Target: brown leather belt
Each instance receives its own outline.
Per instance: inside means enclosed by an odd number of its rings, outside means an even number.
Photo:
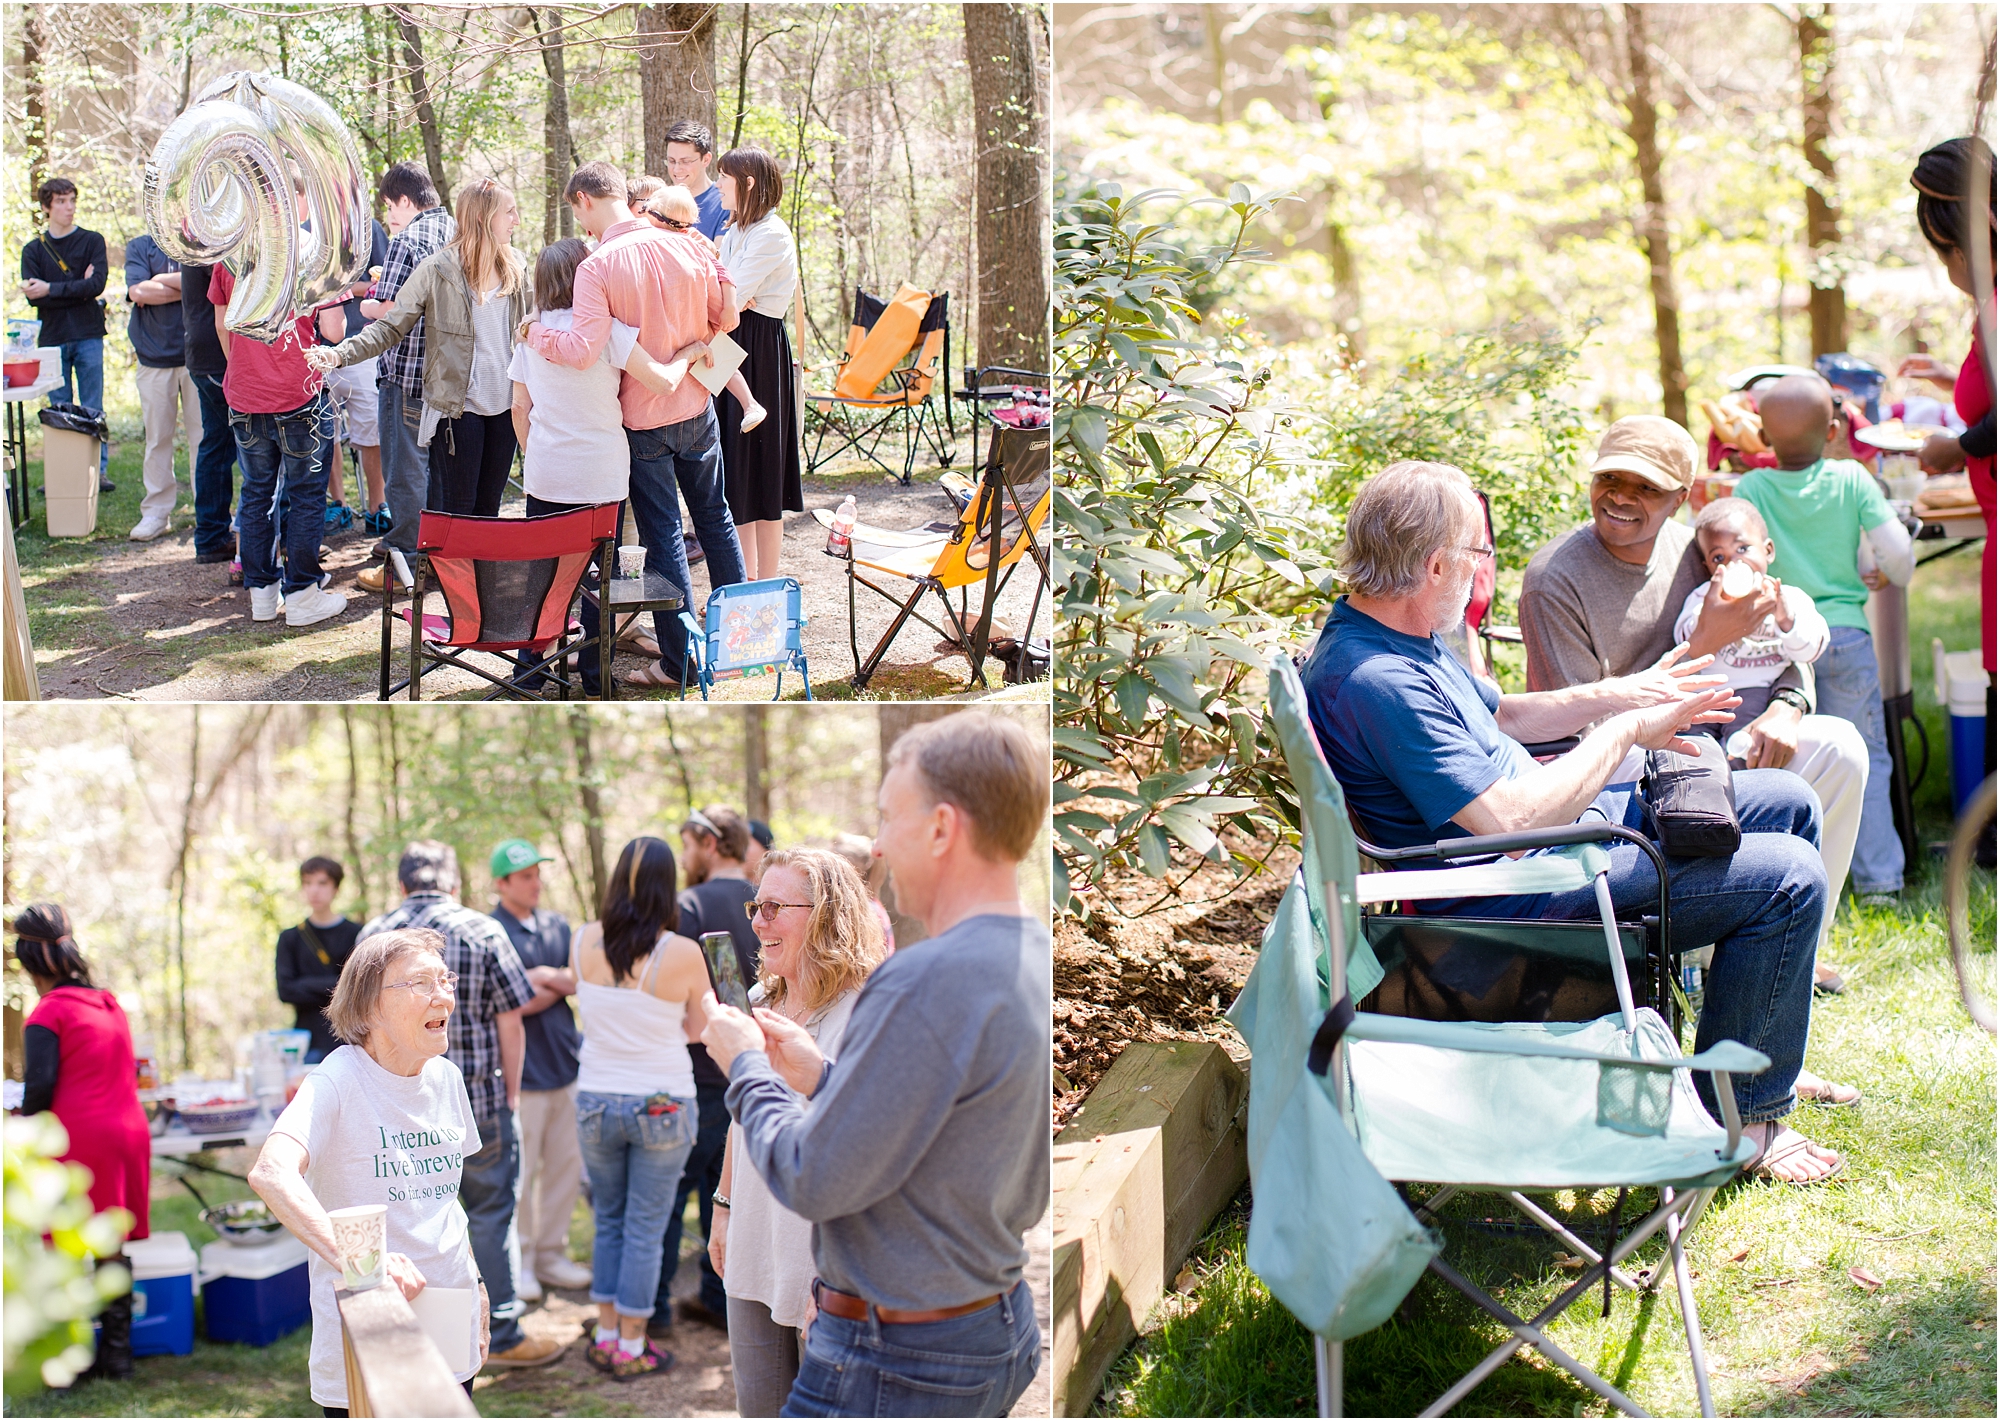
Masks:
[[[996,1294],[957,1307],[923,1310],[904,1310],[876,1307],[874,1313],[881,1323],[896,1325],[926,1324],[958,1318],[996,1304],[1001,1298]],[[867,1321],[870,1305],[862,1298],[836,1289],[816,1278],[813,1283],[813,1296],[819,1309],[833,1316],[855,1321]]]

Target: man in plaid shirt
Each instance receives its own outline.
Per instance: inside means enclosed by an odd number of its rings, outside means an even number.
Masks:
[[[456,976],[455,1006],[447,1024],[449,1058],[462,1072],[482,1147],[464,1159],[460,1190],[473,1252],[491,1305],[491,1348],[487,1366],[524,1367],[551,1363],[564,1349],[560,1344],[528,1338],[520,1326],[508,1240],[514,1214],[519,1155],[516,1115],[525,1050],[525,1030],[519,1009],[536,995],[509,937],[491,917],[456,902],[461,879],[454,849],[435,840],[411,842],[399,862],[398,876],[405,895],[402,905],[366,924],[357,941],[398,928],[429,928],[443,935],[446,968]]]
[[[392,520],[390,531],[375,551],[385,559],[391,545],[410,556],[415,549],[421,512],[425,508],[429,477],[428,458],[416,443],[423,415],[424,323],[420,318],[407,337],[380,356],[378,367],[378,416],[386,497]],[[418,163],[406,161],[391,165],[378,184],[387,227],[393,233],[372,300],[361,301],[362,316],[374,321],[387,313],[416,267],[454,237],[455,223],[439,204],[439,195],[427,171]],[[382,591],[386,567],[364,569],[356,580],[373,593]]]

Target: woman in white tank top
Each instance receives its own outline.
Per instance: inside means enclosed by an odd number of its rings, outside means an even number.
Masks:
[[[585,1023],[578,1078],[577,1123],[581,1150],[590,1179],[596,1226],[590,1298],[598,1305],[598,1324],[585,1360],[622,1381],[655,1374],[670,1366],[673,1358],[645,1340],[661,1265],[665,1228],[678,1183],[698,1130],[696,1095],[687,1043],[704,1029],[700,1002],[710,983],[699,946],[673,931],[677,921],[675,860],[666,842],[643,836],[625,846],[606,891],[601,921],[584,925],[573,939],[571,965],[578,975],[576,1002]]]
[[[825,849],[777,850],[766,855],[754,909],[763,973],[753,999],[805,1026],[826,1058],[834,1059],[863,984],[885,955],[882,929],[863,880],[847,859]],[[753,1166],[735,1167],[737,1131],[732,1124],[710,1236],[710,1258],[727,1291],[732,1366],[739,1416],[777,1416],[799,1370],[800,1332],[813,1316],[811,1223],[778,1203]]]

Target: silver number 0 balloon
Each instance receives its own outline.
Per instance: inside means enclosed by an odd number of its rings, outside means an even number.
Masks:
[[[162,135],[146,165],[143,200],[146,226],[167,256],[184,264],[225,264],[237,281],[224,318],[229,331],[270,343],[283,336],[296,318],[338,294],[365,271],[371,247],[367,189],[358,151],[336,110],[305,87],[269,74],[237,71],[208,84]]]

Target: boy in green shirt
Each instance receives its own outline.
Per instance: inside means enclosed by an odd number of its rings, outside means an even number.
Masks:
[[[1915,566],[1909,535],[1866,468],[1853,461],[1824,459],[1824,449],[1838,431],[1831,387],[1818,376],[1784,377],[1758,390],[1758,410],[1779,468],[1751,470],[1735,491],[1758,508],[1778,549],[1769,573],[1807,593],[1832,628],[1829,647],[1815,663],[1818,713],[1848,718],[1860,732],[1869,752],[1869,775],[1850,879],[1858,899],[1901,892],[1905,865],[1889,802],[1891,767],[1877,661],[1866,613],[1868,593],[1888,583],[1907,585]]]

